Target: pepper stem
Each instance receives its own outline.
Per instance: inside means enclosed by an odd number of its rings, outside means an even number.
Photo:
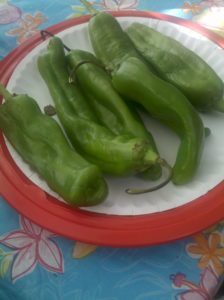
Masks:
[[[84,0],[80,0],[80,1],[88,11],[91,15],[96,15],[94,14],[100,13],[94,8],[93,8],[92,4],[88,1]]]
[[[52,33],[46,30],[41,30],[40,32],[41,38],[45,41],[47,36],[54,37],[56,36]],[[63,45],[64,49],[68,51],[69,53],[71,50],[71,49],[63,43]]]
[[[168,170],[168,176],[164,181],[157,185],[150,188],[145,189],[131,188],[125,189],[126,193],[131,194],[141,194],[150,192],[155,191],[163,187],[168,184],[171,180],[172,176],[172,169],[170,165],[163,159],[159,158],[159,160],[157,161],[160,165]]]
[[[99,63],[89,60],[85,60],[80,62],[70,71],[69,76],[69,83],[71,83],[75,82],[76,75],[78,68],[84,64],[88,64],[87,63],[95,65],[103,69],[107,72],[108,72],[108,71],[103,64]]]
[[[12,98],[12,96],[6,88],[0,83],[0,95],[2,95],[3,96],[5,100],[10,100],[8,99]]]

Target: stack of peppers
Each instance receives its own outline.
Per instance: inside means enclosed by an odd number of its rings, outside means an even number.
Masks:
[[[137,175],[150,180],[160,179],[162,165],[169,168],[170,176],[163,182],[153,188],[145,189],[129,189],[125,191],[131,194],[145,193],[162,187],[170,181],[177,185],[182,185],[192,180],[200,162],[206,132],[198,110],[218,109],[223,106],[221,99],[223,92],[223,83],[210,67],[195,54],[171,39],[140,24],[132,24],[125,33],[116,19],[108,13],[91,11],[93,15],[89,22],[89,34],[95,55],[83,50],[70,50],[65,54],[65,46],[59,38],[53,36],[49,42],[47,51],[38,57],[38,69],[48,88],[54,103],[54,108],[70,144],[68,142],[57,123],[52,117],[43,114],[35,101],[26,95],[12,95],[1,86],[0,91],[6,101],[0,108],[0,128],[21,156],[45,179],[49,186],[73,206],[87,206],[99,204],[106,198],[108,190],[102,174],[110,174],[116,176]],[[145,127],[133,104],[140,104],[149,114],[167,126],[179,136],[180,144],[172,171],[166,161],[160,157],[153,136]],[[195,62],[203,72],[201,79],[198,73],[186,78],[186,73],[192,72],[185,60],[181,60],[181,65],[176,63],[177,59],[183,59],[183,54]],[[190,82],[188,78],[197,78],[197,82]],[[89,8],[88,1],[81,1]],[[159,43],[164,40],[163,47],[160,48]],[[21,117],[20,111],[28,112]],[[162,55],[167,60],[159,60]],[[168,67],[165,61],[169,61]]]

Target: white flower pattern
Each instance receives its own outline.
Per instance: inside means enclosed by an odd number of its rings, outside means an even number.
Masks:
[[[0,243],[10,248],[15,250],[14,253],[15,257],[12,266],[12,281],[14,282],[20,278],[32,272],[35,268],[38,262],[43,267],[49,271],[63,273],[64,269],[63,257],[60,249],[56,243],[51,239],[55,235],[47,230],[41,228],[33,223],[27,219],[21,216],[20,219],[20,223],[21,229],[8,233],[0,238]]]
[[[99,4],[101,4],[104,10],[129,10],[136,9],[139,3],[139,0],[104,0]]]

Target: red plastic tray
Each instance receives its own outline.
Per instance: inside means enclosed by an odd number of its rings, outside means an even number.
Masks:
[[[88,243],[111,246],[126,247],[142,246],[159,244],[183,238],[193,234],[215,224],[224,218],[224,182],[222,182],[206,194],[185,205],[169,210],[163,212],[137,216],[118,216],[94,213],[89,212],[79,209],[73,209],[55,199],[33,184],[20,170],[12,159],[4,141],[2,134],[0,132],[0,193],[8,203],[20,213],[27,217],[37,224],[62,236]],[[118,17],[133,16],[163,20],[178,24],[192,29],[207,37],[224,49],[224,39],[212,32],[196,23],[175,17],[153,12],[133,11],[126,11],[124,12],[114,12],[113,15]],[[43,41],[38,33],[33,37],[11,52],[0,64],[0,81],[6,85],[18,63],[34,48]],[[83,23],[88,22],[90,16],[83,16],[78,18],[65,21],[50,27],[46,29],[55,34],[72,26]]]

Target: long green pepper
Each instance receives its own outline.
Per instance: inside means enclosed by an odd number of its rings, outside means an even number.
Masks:
[[[38,58],[38,66],[40,73],[47,85],[56,107],[57,114],[73,146],[89,161],[99,166],[102,171],[109,174],[122,176],[134,174],[142,171],[157,163],[158,155],[152,151],[146,139],[140,138],[134,138],[129,135],[116,135],[107,128],[87,117],[87,110],[83,116],[83,108],[82,104],[85,103],[85,111],[88,106],[82,94],[77,85],[73,85],[68,82],[69,75],[67,70],[67,66],[62,41],[57,37],[50,39],[47,52],[42,55]],[[70,104],[71,101],[78,101],[79,104],[72,107]],[[89,106],[88,112],[93,114]]]
[[[95,100],[92,104],[97,115],[98,113],[98,105],[104,106],[106,110],[107,109],[112,112],[117,119],[117,123],[122,125],[114,127],[110,126],[110,130],[117,134],[131,134],[135,136],[146,138],[148,137],[148,133],[143,124],[141,124],[131,112],[126,104],[121,97],[113,87],[110,75],[104,70],[102,64],[94,55],[89,52],[81,50],[72,50],[67,56],[67,60],[71,70],[74,70],[74,77],[84,93],[85,94]],[[106,126],[109,126],[106,116],[101,116],[100,120],[104,122]],[[88,102],[91,104],[91,101]]]
[[[221,99],[223,94],[223,82],[211,67],[201,58],[197,54],[185,47],[179,42],[170,37],[167,36],[143,24],[137,23],[133,23],[127,28],[126,32],[134,44],[136,48],[146,61],[150,63],[157,72],[160,77],[174,85],[181,90],[192,104],[198,109],[202,111],[205,111],[219,108]]]
[[[192,106],[182,93],[174,87],[153,74],[139,54],[135,55],[135,48],[130,39],[113,16],[105,13],[96,13],[90,20],[88,26],[90,38],[93,48],[97,56],[107,68],[111,69],[112,80],[115,88],[122,96],[140,104],[153,116],[167,125],[180,136],[181,141],[174,166],[172,179],[175,184],[184,184],[192,179],[198,167],[204,143],[204,129],[203,124],[199,116]],[[87,5],[87,0],[82,0],[83,4]],[[103,20],[104,26],[101,25]]]
[[[151,145],[153,151],[154,151],[158,154],[155,142],[152,135],[146,129],[143,122],[137,115],[137,113],[130,109],[124,100],[120,96],[114,88],[112,84],[111,78],[107,72],[103,69],[102,64],[94,55],[89,52],[81,50],[71,50],[67,56],[67,60],[70,67],[76,84],[78,83],[96,114],[98,118],[102,123],[105,126],[111,130],[115,134],[129,134],[135,137],[141,137],[148,140]],[[158,179],[161,175],[161,167],[159,164],[153,166],[148,170],[140,174],[142,177],[154,180]]]
[[[0,107],[0,128],[10,142],[21,156],[47,183],[52,190],[56,192],[66,201],[73,206],[91,206],[102,202],[107,197],[107,186],[98,167],[91,164],[71,148],[66,139],[60,127],[56,121],[50,117],[43,114],[35,100],[27,95],[12,95],[0,84],[0,94],[4,96],[5,101]]]
[[[89,33],[92,46],[96,55],[105,66],[108,71],[113,71],[122,61],[129,57],[141,57],[130,38],[122,29],[120,25],[114,17],[110,13],[100,12],[90,7],[88,1],[84,0],[80,0],[93,16],[89,21]],[[103,45],[103,51],[101,50]]]
[[[172,181],[178,185],[184,184],[192,179],[198,167],[204,145],[204,140],[205,132],[202,120],[194,108],[184,95],[176,88],[170,84],[160,79],[152,73],[142,61],[136,58],[132,57],[123,62],[118,70],[114,73],[113,82],[116,89],[124,96],[129,96],[130,100],[134,101],[143,105],[145,109],[149,112],[151,116],[159,120],[170,128],[179,136],[181,141],[173,169],[173,174]]]

